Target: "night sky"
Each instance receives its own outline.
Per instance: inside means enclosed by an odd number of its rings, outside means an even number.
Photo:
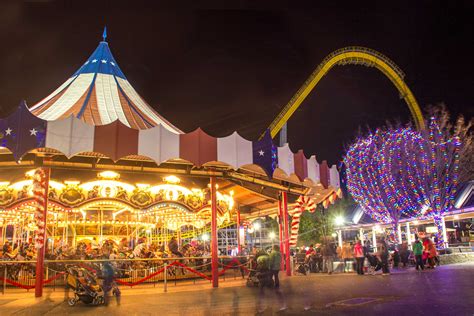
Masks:
[[[286,9],[280,6],[254,8],[239,4],[229,8],[211,6],[182,9],[142,6],[135,0],[127,4],[115,1],[94,2],[78,1],[76,5],[53,1],[26,1],[18,4],[0,3],[0,115],[7,116],[24,98],[30,107],[53,91],[83,64],[101,40],[103,26],[107,24],[109,45],[115,58],[131,83],[147,102],[175,125],[187,132],[200,127],[213,136],[225,136],[236,130],[247,139],[256,139],[326,55],[339,48],[354,45],[370,47],[388,56],[406,73],[406,81],[421,106],[444,102],[454,114],[474,115],[473,96],[473,63],[471,46],[473,41],[473,2],[443,2],[442,6],[420,4],[416,7],[388,8],[378,6],[367,9],[345,7]],[[410,120],[409,110],[389,80],[376,70],[359,66],[335,67],[321,82],[289,121],[289,142],[293,151],[303,148],[307,156],[315,153],[319,161],[326,159],[331,165],[341,159],[344,147],[357,135],[359,128],[376,127],[388,120]]]

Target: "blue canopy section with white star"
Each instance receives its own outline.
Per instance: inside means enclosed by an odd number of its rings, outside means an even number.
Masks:
[[[82,67],[74,73],[73,77],[84,73],[99,73],[113,75],[121,78],[126,80],[125,76],[115,60],[110,50],[107,42],[102,41],[96,49]]]

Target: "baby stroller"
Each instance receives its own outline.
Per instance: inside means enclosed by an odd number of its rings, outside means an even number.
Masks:
[[[70,288],[74,291],[74,297],[68,299],[68,304],[73,307],[79,300],[86,304],[100,305],[105,303],[104,292],[102,288],[98,283],[94,275],[86,269],[77,267],[68,267],[66,275],[66,286]]]
[[[296,259],[296,267],[295,272],[300,274],[307,275],[310,273],[310,265],[307,263],[306,258],[306,254],[304,253],[299,253],[295,255]]]
[[[374,275],[376,270],[378,270],[380,265],[380,262],[376,255],[367,254],[366,257],[368,259],[369,265],[368,269],[368,273]]]
[[[269,287],[274,287],[274,282],[272,278],[272,274],[269,268],[269,255],[260,255],[257,260],[257,262],[253,264],[248,277],[247,282],[247,287],[263,287],[261,286]]]

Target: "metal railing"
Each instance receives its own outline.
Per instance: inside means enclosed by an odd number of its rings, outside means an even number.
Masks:
[[[66,284],[66,275],[68,267],[76,267],[83,268],[93,273],[98,279],[102,278],[103,264],[108,263],[113,267],[115,282],[119,285],[132,288],[136,286],[150,286],[155,287],[162,282],[165,292],[170,282],[176,286],[185,280],[191,281],[195,284],[203,281],[208,282],[212,281],[211,266],[211,257],[174,257],[172,258],[150,258],[116,259],[70,260],[45,260],[44,267],[44,287],[56,292],[56,289],[64,289]],[[28,291],[34,288],[36,279],[35,274],[36,261],[0,261],[0,281],[3,295],[7,290],[15,288]],[[249,257],[245,256],[235,257],[221,255],[218,259],[219,269],[219,276],[220,280],[244,278],[249,269]]]

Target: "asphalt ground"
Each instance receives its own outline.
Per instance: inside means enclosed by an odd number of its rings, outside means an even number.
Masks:
[[[8,293],[0,297],[0,315],[161,315],[275,315],[309,315],[313,314],[334,315],[474,315],[474,263],[444,266],[418,273],[413,268],[396,270],[390,275],[371,275],[359,276],[355,274],[312,274],[308,276],[294,276],[290,278],[282,278],[280,293],[272,289],[266,289],[263,297],[257,288],[247,288],[242,280],[226,280],[219,289],[212,289],[209,283],[203,282],[197,285],[191,284],[169,288],[169,293],[164,293],[162,287],[150,288],[123,289],[120,304],[112,299],[108,306],[92,306],[79,303],[73,307],[68,306],[63,291],[49,292],[41,299],[35,299],[33,293]],[[287,310],[279,311],[282,306],[287,306]]]

